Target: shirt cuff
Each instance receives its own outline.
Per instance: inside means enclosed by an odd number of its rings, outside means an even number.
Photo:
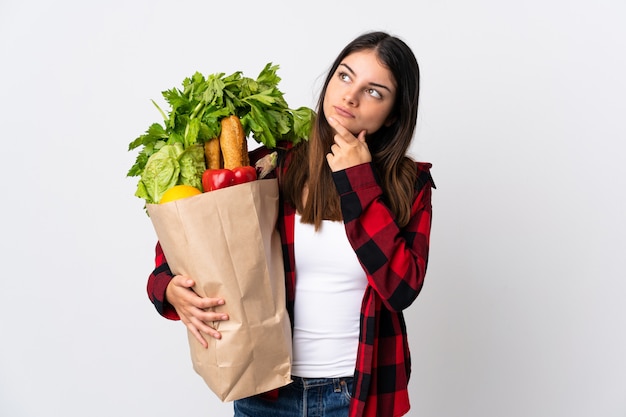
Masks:
[[[372,162],[368,163],[361,164],[345,169],[331,173],[340,196],[363,189],[379,186]]]

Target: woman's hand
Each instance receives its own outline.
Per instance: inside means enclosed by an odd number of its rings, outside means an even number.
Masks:
[[[345,169],[358,165],[371,162],[372,158],[367,144],[365,140],[366,131],[364,130],[359,133],[357,138],[337,120],[329,116],[328,121],[330,126],[334,128],[336,132],[334,139],[335,143],[331,147],[331,152],[327,154],[327,160],[330,167],[333,172],[339,171]]]
[[[202,332],[215,338],[220,339],[221,335],[215,328],[211,326],[211,322],[228,320],[228,315],[224,313],[218,313],[212,310],[212,308],[226,304],[224,300],[220,298],[215,298],[201,297],[191,289],[195,284],[193,280],[187,277],[177,275],[171,280],[166,289],[166,300],[174,307],[180,318],[187,328],[206,349],[209,345],[200,332]]]

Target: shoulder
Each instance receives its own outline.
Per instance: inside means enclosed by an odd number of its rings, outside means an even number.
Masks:
[[[415,186],[417,190],[421,190],[424,186],[428,185],[432,188],[437,188],[431,174],[432,163],[426,162],[420,162],[416,161],[415,163],[417,170],[417,177]]]

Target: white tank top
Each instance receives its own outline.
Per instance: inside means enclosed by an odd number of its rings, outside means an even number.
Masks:
[[[343,222],[324,221],[320,230],[316,233],[313,225],[300,223],[300,216],[296,214],[294,247],[296,271],[296,283],[295,294],[292,374],[299,377],[326,378],[353,376],[355,368],[359,334],[359,325],[361,305],[367,282],[366,276],[347,238]]]

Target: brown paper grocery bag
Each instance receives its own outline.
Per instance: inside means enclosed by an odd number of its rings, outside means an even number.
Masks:
[[[291,382],[291,331],[286,307],[283,263],[280,238],[275,228],[278,212],[278,187],[275,179],[264,179],[238,185],[159,205],[153,204],[146,207],[172,272],[192,277],[196,283],[194,289],[200,296],[221,297],[227,302],[216,310],[228,312],[230,319],[216,324],[223,337],[219,340],[206,336],[209,346],[206,350],[188,331],[188,337],[193,367],[215,394],[223,401],[231,401],[278,388]]]

